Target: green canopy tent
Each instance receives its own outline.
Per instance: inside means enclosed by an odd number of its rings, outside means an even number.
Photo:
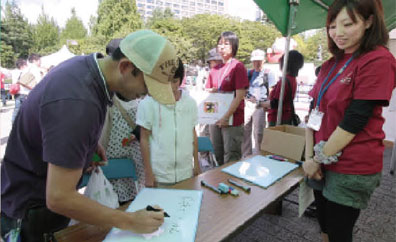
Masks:
[[[284,63],[282,73],[282,81],[279,104],[278,109],[277,124],[281,123],[282,108],[287,64],[290,40],[290,36],[307,30],[324,27],[325,25],[328,7],[332,4],[334,0],[254,0],[259,7],[265,12],[268,17],[282,34],[283,36],[287,37],[286,41]],[[396,0],[382,0],[385,18],[385,22],[388,29],[389,30],[396,28]]]

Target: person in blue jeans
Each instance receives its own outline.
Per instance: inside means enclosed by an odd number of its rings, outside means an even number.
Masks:
[[[30,91],[31,90],[27,88],[20,85],[20,92],[14,95],[15,103],[15,107],[12,116],[12,123],[13,123],[17,115],[22,104],[26,99]],[[16,75],[13,75],[13,82],[14,84],[18,82],[20,78],[25,72],[26,71],[28,66],[26,60],[25,60],[21,58],[16,61],[16,66],[19,71]]]

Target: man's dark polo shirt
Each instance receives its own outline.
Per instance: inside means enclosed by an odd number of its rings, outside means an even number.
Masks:
[[[22,106],[15,120],[9,137],[5,154],[1,169],[1,209],[7,216],[21,219],[28,208],[46,205],[45,199],[47,171],[47,162],[66,168],[86,168],[89,164],[96,148],[105,117],[106,107],[108,103],[103,82],[94,59],[94,55],[89,56],[77,56],[63,63],[51,70],[31,92]]]

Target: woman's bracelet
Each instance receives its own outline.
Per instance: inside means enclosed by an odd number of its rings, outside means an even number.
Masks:
[[[342,153],[343,152],[339,152],[334,155],[330,156],[325,155],[323,152],[323,148],[326,143],[325,141],[320,141],[319,143],[314,146],[314,153],[315,153],[314,157],[314,161],[318,162],[319,163],[327,165],[330,164],[338,162],[338,157],[340,157]]]

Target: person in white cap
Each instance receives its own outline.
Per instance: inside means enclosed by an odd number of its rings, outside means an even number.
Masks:
[[[220,54],[218,53],[216,48],[212,48],[208,53],[208,57],[206,61],[208,65],[206,73],[201,82],[205,86],[209,76],[209,71],[213,69],[215,67],[223,63],[223,60]],[[201,152],[200,151],[199,156],[200,163],[202,167],[209,167],[210,163],[215,164],[213,161],[209,162],[212,158],[209,156],[209,152]],[[210,137],[209,129],[209,125],[207,124],[198,124],[196,128],[199,136],[203,136]],[[199,83],[198,80],[197,83]],[[197,80],[199,79],[198,77]]]
[[[265,61],[265,51],[256,48],[251,54],[251,60],[254,68],[248,71],[249,88],[245,98],[244,139],[242,145],[242,156],[245,157],[254,154],[259,154],[260,150],[260,146],[263,136],[263,130],[266,126],[266,111],[265,101],[267,100],[269,93],[269,88],[275,84],[275,78],[269,69],[264,69],[263,65]],[[252,138],[253,140],[253,146],[252,143]]]
[[[142,210],[130,213],[106,207],[84,196],[77,191],[83,172],[90,166],[95,151],[106,161],[103,148],[97,144],[104,121],[107,106],[112,104],[112,97],[116,92],[126,100],[135,99],[148,93],[160,103],[169,104],[175,103],[170,81],[173,80],[178,61],[175,49],[168,40],[150,30],[140,30],[126,36],[111,56],[95,53],[88,56],[76,56],[62,63],[46,75],[43,79],[30,93],[27,99],[23,104],[16,118],[8,140],[7,147],[1,169],[1,234],[4,239],[8,235],[19,235],[21,241],[53,241],[53,233],[68,226],[70,218],[86,223],[106,227],[114,227],[139,233],[150,233],[156,231],[164,220],[164,213]]]

